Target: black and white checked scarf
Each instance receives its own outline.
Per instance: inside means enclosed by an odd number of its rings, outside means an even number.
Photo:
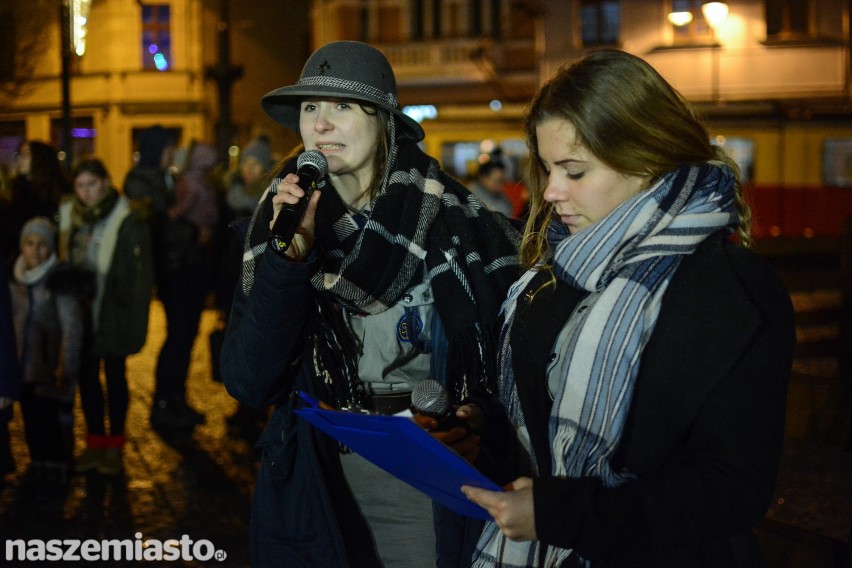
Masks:
[[[317,291],[317,322],[312,327],[315,367],[333,399],[340,406],[359,404],[354,349],[335,303],[364,314],[380,313],[396,303],[410,287],[422,282],[424,263],[431,279],[435,304],[449,340],[447,389],[460,401],[471,386],[496,387],[496,353],[498,312],[509,286],[519,276],[517,250],[521,234],[504,218],[487,211],[460,182],[441,172],[436,161],[421,151],[415,143],[400,138],[385,184],[373,202],[365,225],[362,230],[336,191],[328,185],[323,190],[316,217],[316,251],[320,259],[320,269],[312,276],[311,283]],[[257,262],[266,247],[272,210],[268,195],[277,185],[277,178],[259,203],[251,222],[243,260],[243,292],[249,294]],[[295,159],[281,172],[281,177],[295,169]]]
[[[642,351],[653,331],[664,293],[683,256],[692,253],[706,237],[722,229],[733,230],[738,223],[734,207],[734,176],[729,168],[714,162],[701,165],[686,165],[663,176],[655,186],[627,200],[601,221],[572,236],[555,221],[549,228],[549,239],[554,251],[554,272],[558,278],[590,294],[585,301],[590,308],[574,311],[556,340],[553,351],[561,354],[557,367],[550,372],[560,379],[549,422],[553,477],[597,476],[608,487],[615,487],[630,478],[630,473],[613,470],[609,461],[620,439],[632,397]],[[500,397],[521,440],[532,456],[532,447],[517,397],[510,345],[511,327],[518,299],[538,269],[533,267],[514,284],[506,301],[500,356]],[[496,566],[510,568],[539,566],[539,541],[511,542],[492,521],[485,526],[475,557],[475,568]],[[544,567],[559,566],[573,551],[548,547]],[[581,565],[591,566],[590,562],[580,559]]]

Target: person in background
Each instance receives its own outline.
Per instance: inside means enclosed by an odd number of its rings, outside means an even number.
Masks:
[[[169,235],[174,238],[166,244],[168,261],[162,265],[158,280],[157,294],[163,305],[167,323],[167,334],[158,356],[155,375],[155,393],[150,415],[151,426],[163,432],[188,431],[205,421],[204,415],[187,404],[186,385],[193,346],[208,293],[212,290],[214,237],[219,214],[216,191],[211,179],[211,172],[218,162],[216,150],[208,144],[195,142],[189,146],[184,168],[177,178],[174,203],[166,210]]]
[[[509,283],[516,278],[518,234],[505,218],[481,207],[466,188],[440,170],[437,162],[418,147],[425,134],[418,123],[400,111],[393,70],[381,51],[361,42],[341,41],[321,46],[305,63],[299,83],[267,93],[261,103],[272,118],[301,135],[304,150],[321,152],[328,160],[328,175],[320,180],[292,244],[282,255],[267,245],[274,219],[284,204],[294,204],[306,194],[298,185],[296,150],[257,207],[246,232],[242,277],[236,292],[222,352],[222,376],[230,395],[254,408],[276,407],[257,445],[264,449],[253,499],[251,527],[252,566],[294,565],[320,567],[365,566],[406,567],[462,566],[471,555],[482,521],[452,515],[421,493],[330,440],[292,412],[302,403],[293,395],[298,389],[339,408],[357,406],[390,415],[410,407],[412,386],[425,379],[441,379],[456,403],[493,383],[498,309]],[[478,441],[460,428],[465,445]]]
[[[10,183],[11,193],[9,219],[11,223],[7,230],[12,242],[17,244],[17,238],[24,223],[35,216],[45,216],[55,222],[60,200],[72,193],[68,173],[58,157],[57,150],[49,144],[34,140],[23,140],[19,146],[15,156],[15,171]],[[12,252],[7,251],[7,257],[3,260],[10,268],[19,251],[15,248]]]
[[[239,166],[232,176],[228,185],[226,197],[226,202],[237,218],[251,215],[256,207],[261,196],[266,191],[269,181],[267,177],[274,163],[268,138],[264,136],[258,136],[245,147],[240,157]]]
[[[95,295],[87,314],[86,336],[80,380],[80,399],[87,427],[86,448],[76,463],[76,471],[81,472],[96,470],[101,474],[114,475],[120,473],[122,468],[125,427],[129,399],[126,372],[126,357],[141,350],[146,340],[149,311],[154,275],[150,229],[144,208],[133,203],[114,188],[107,170],[100,160],[88,157],[77,164],[72,173],[75,195],[61,205],[59,219],[59,257],[77,268],[95,275]],[[106,383],[106,392],[99,379],[102,361]]]
[[[129,198],[146,204],[151,209],[151,219],[154,235],[166,229],[163,218],[168,209],[174,202],[174,176],[170,168],[176,147],[175,135],[167,129],[158,124],[145,129],[139,134],[138,145],[138,160],[124,178],[123,193]],[[160,253],[159,248],[155,246],[155,253]],[[159,245],[160,241],[155,239],[155,244]]]
[[[796,342],[791,298],[767,262],[750,251],[750,213],[743,196],[735,163],[716,146],[683,97],[643,60],[619,50],[599,50],[564,68],[537,93],[525,117],[532,159],[531,208],[519,257],[527,271],[515,284],[504,305],[499,395],[516,436],[501,443],[516,446],[515,468],[506,474],[513,490],[500,493],[464,486],[465,494],[492,514],[479,543],[474,566],[554,566],[755,567],[763,564],[751,529],[764,518],[774,489],[784,435],[787,386]],[[472,405],[459,413],[476,413]]]
[[[16,467],[14,456],[11,447],[8,425],[13,416],[13,404],[19,397],[21,380],[13,321],[10,288],[4,285],[0,289],[0,488],[4,484],[6,475],[15,471]],[[8,275],[4,267],[0,265],[0,276],[5,284],[8,280]]]
[[[0,276],[9,274],[17,256],[21,223],[14,208],[12,193],[12,169],[4,163],[0,163]]]
[[[272,175],[271,170],[274,164],[268,138],[262,135],[252,140],[243,150],[238,168],[231,177],[226,195],[226,205],[231,217],[228,221],[228,225],[234,220],[251,215],[268,186]],[[211,354],[213,358],[214,378],[221,380],[221,373],[219,363],[223,339],[227,326],[234,294],[240,275],[240,265],[242,254],[242,243],[234,230],[227,226],[220,234],[217,279],[216,304],[220,314],[219,326],[210,335]],[[264,427],[267,417],[267,409],[255,409],[239,401],[237,409],[225,419],[230,433],[250,439],[256,439]]]
[[[11,293],[17,352],[23,379],[20,403],[32,468],[36,476],[50,482],[62,484],[66,482],[73,450],[73,407],[81,366],[84,331],[83,307],[89,286],[83,278],[58,260],[56,253],[56,226],[47,217],[35,217],[27,222],[22,229],[20,239],[20,254],[15,263],[13,277],[9,287]]]
[[[476,179],[469,188],[479,201],[490,210],[495,211],[509,217],[513,216],[513,205],[503,192],[507,180],[505,167],[501,162],[491,160],[480,164]]]

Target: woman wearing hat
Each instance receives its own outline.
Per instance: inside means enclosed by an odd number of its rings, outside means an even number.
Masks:
[[[423,495],[354,455],[292,413],[302,402],[291,395],[298,389],[337,407],[359,407],[390,414],[409,408],[411,387],[426,378],[441,380],[456,403],[493,387],[498,309],[511,281],[517,276],[518,234],[504,217],[490,213],[416,145],[425,135],[418,124],[399,110],[393,71],[381,52],[360,42],[335,42],[321,47],[307,60],[298,83],[265,95],[262,106],[273,119],[301,134],[304,150],[319,150],[328,160],[328,174],[319,183],[292,244],[282,255],[266,245],[273,220],[284,203],[295,204],[305,193],[297,186],[296,160],[290,158],[251,218],[245,242],[242,278],[237,290],[222,355],[222,375],[229,392],[241,402],[260,408],[273,404],[276,409],[260,440],[264,455],[255,491],[252,525],[253,566],[458,566],[468,563],[481,523],[449,515]],[[462,434],[462,451],[477,440]]]

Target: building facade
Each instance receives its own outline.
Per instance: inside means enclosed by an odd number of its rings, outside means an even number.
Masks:
[[[263,114],[259,99],[266,92],[295,80],[310,50],[306,4],[293,1],[291,8],[260,0],[173,0],[152,2],[147,0],[96,0],[90,3],[85,19],[85,52],[81,55],[72,52],[69,84],[73,158],[91,154],[103,159],[118,186],[133,163],[136,137],[141,130],[156,123],[175,131],[182,146],[194,140],[217,144],[220,124],[220,86],[217,77],[230,75],[230,118],[233,144],[242,144],[258,134],[268,135],[281,147],[294,145],[296,140]],[[14,150],[22,139],[42,140],[62,148],[63,97],[62,92],[62,40],[59,5],[66,3],[73,9],[81,0],[13,0],[22,10],[30,5],[43,11],[39,25],[39,48],[31,75],[10,94],[0,97],[0,162],[11,164]],[[222,26],[228,27],[227,61],[223,61]]]
[[[461,178],[472,173],[479,155],[500,147],[520,176],[526,154],[520,126],[524,107],[540,83],[551,77],[560,66],[598,48],[615,47],[645,58],[693,103],[709,125],[713,139],[738,158],[757,213],[757,236],[839,234],[844,219],[852,214],[852,105],[850,101],[850,4],[842,0],[740,0],[723,3],[728,11],[718,22],[705,17],[700,0],[553,0],[531,1],[491,0],[314,0],[312,22],[314,42],[318,45],[334,39],[355,39],[370,42],[385,51],[395,68],[404,105],[432,105],[416,110],[425,116],[426,149]]]
[[[844,0],[739,0],[723,3],[728,12],[718,22],[703,14],[701,0],[302,0],[274,2],[259,0],[226,0],[95,0],[88,15],[86,54],[75,58],[70,86],[76,152],[100,155],[119,181],[132,164],[135,132],[154,123],[179,131],[182,142],[216,139],[223,110],[217,78],[236,68],[228,110],[235,145],[259,134],[269,135],[278,154],[288,151],[299,140],[263,115],[258,101],[265,92],[295,81],[307,56],[318,46],[338,38],[365,41],[381,49],[391,60],[398,78],[401,102],[423,120],[425,149],[460,179],[471,175],[482,156],[499,153],[514,178],[522,178],[528,156],[521,128],[524,107],[539,86],[562,65],[601,47],[618,47],[648,60],[693,103],[709,124],[713,139],[737,158],[758,211],[757,236],[839,234],[843,219],[852,214],[852,102],[850,95],[850,3]],[[61,107],[59,29],[57,24],[45,30],[46,47],[31,78],[15,97],[0,100],[0,160],[9,159],[14,141],[24,137],[58,142]],[[221,26],[228,26],[230,44],[223,61]]]

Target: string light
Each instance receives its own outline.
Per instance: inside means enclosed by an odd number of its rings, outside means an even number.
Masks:
[[[91,7],[91,0],[70,0],[70,25],[71,27],[70,34],[73,50],[79,56],[85,55],[86,47],[87,25],[89,12]]]

